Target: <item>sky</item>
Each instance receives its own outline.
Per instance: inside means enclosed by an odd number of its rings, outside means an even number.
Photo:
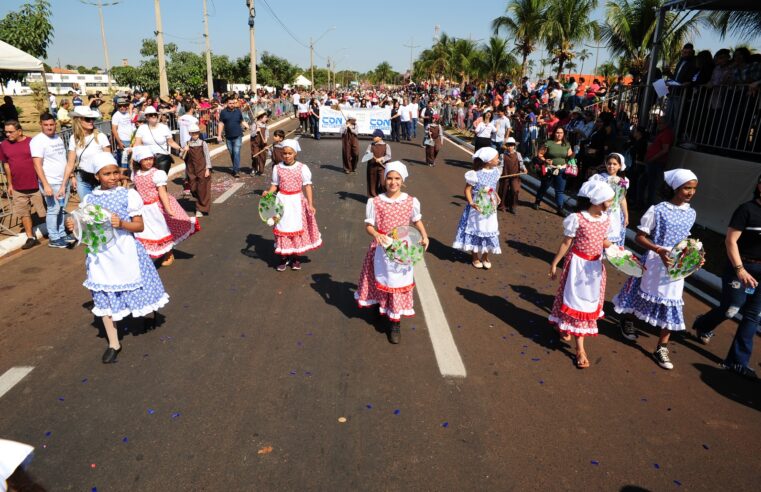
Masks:
[[[432,45],[435,27],[451,36],[486,41],[491,36],[490,21],[503,13],[508,1],[494,0],[471,2],[459,0],[386,0],[379,2],[348,0],[267,0],[256,0],[256,54],[268,51],[308,70],[310,62],[308,45],[310,37],[316,41],[314,63],[316,67],[326,67],[327,57],[335,59],[337,70],[348,69],[367,72],[383,61],[388,61],[396,71],[405,72],[410,66],[410,48],[403,45],[414,45],[413,56]],[[79,65],[103,67],[104,63],[97,7],[88,5],[79,0],[52,0],[55,34],[46,62],[52,66]],[[119,66],[124,58],[132,65],[139,64],[141,39],[152,37],[155,28],[154,0],[102,0],[116,5],[104,7],[105,26],[111,66]],[[249,53],[248,13],[245,0],[208,0],[209,28],[212,52],[236,58]],[[174,42],[183,50],[199,52],[204,51],[202,0],[161,0],[161,13],[166,42]],[[707,31],[694,41],[697,49],[716,49],[736,46],[741,41],[730,37],[722,41],[715,33]],[[1,0],[0,17],[17,8],[28,0]],[[599,64],[610,58],[605,49],[599,49]],[[593,17],[603,20],[604,9],[601,5]],[[594,56],[584,64],[587,72],[594,66]],[[285,25],[290,33],[277,21],[272,11]],[[545,56],[537,52],[531,57],[537,59]],[[753,46],[759,47],[758,37]],[[85,0],[94,4],[98,0]]]

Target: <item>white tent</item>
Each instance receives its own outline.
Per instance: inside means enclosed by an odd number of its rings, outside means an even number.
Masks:
[[[0,40],[0,71],[31,72],[44,72],[44,67],[42,62],[36,58]]]
[[[293,85],[299,87],[299,86],[304,87],[311,87],[312,85],[311,81],[303,75],[299,75],[296,79]]]

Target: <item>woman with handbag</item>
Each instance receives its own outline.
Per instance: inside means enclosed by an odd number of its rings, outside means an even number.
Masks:
[[[559,126],[555,130],[552,139],[545,142],[538,152],[538,161],[542,163],[541,168],[541,184],[532,208],[538,209],[545,194],[550,186],[554,189],[558,215],[565,216],[563,209],[565,199],[566,175],[573,176],[578,175],[578,168],[572,158],[574,154],[571,146],[565,138],[565,129]]]
[[[168,173],[171,167],[173,160],[169,148],[173,148],[179,152],[181,148],[173,139],[172,133],[168,126],[159,122],[159,115],[155,108],[148,106],[143,113],[146,119],[146,124],[140,126],[136,133],[134,147],[143,145],[148,146],[155,157],[154,166],[157,169]]]
[[[110,152],[111,148],[109,138],[95,127],[95,121],[101,117],[99,110],[82,105],[70,112],[73,132],[69,140],[65,176],[70,176],[71,172],[75,172],[77,194],[82,201],[98,184],[91,161],[94,156],[102,152]]]

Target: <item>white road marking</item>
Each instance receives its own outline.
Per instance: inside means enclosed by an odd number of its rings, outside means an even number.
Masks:
[[[466,377],[466,370],[464,364],[457,348],[426,263],[424,259],[415,265],[414,274],[416,286],[433,347],[435,356],[442,376],[447,377]]]
[[[244,183],[237,183],[233,185],[226,191],[215,200],[212,202],[215,204],[220,204],[224,202],[229,198],[242,187],[243,187]]]
[[[0,378],[0,398],[11,389],[32,371],[35,368],[31,366],[20,366],[16,367],[13,367],[5,372]]]

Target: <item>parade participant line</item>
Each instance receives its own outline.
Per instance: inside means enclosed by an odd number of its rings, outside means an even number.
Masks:
[[[11,389],[30,373],[35,368],[32,366],[17,366],[19,367],[14,367],[6,371],[0,378],[0,398]]]

